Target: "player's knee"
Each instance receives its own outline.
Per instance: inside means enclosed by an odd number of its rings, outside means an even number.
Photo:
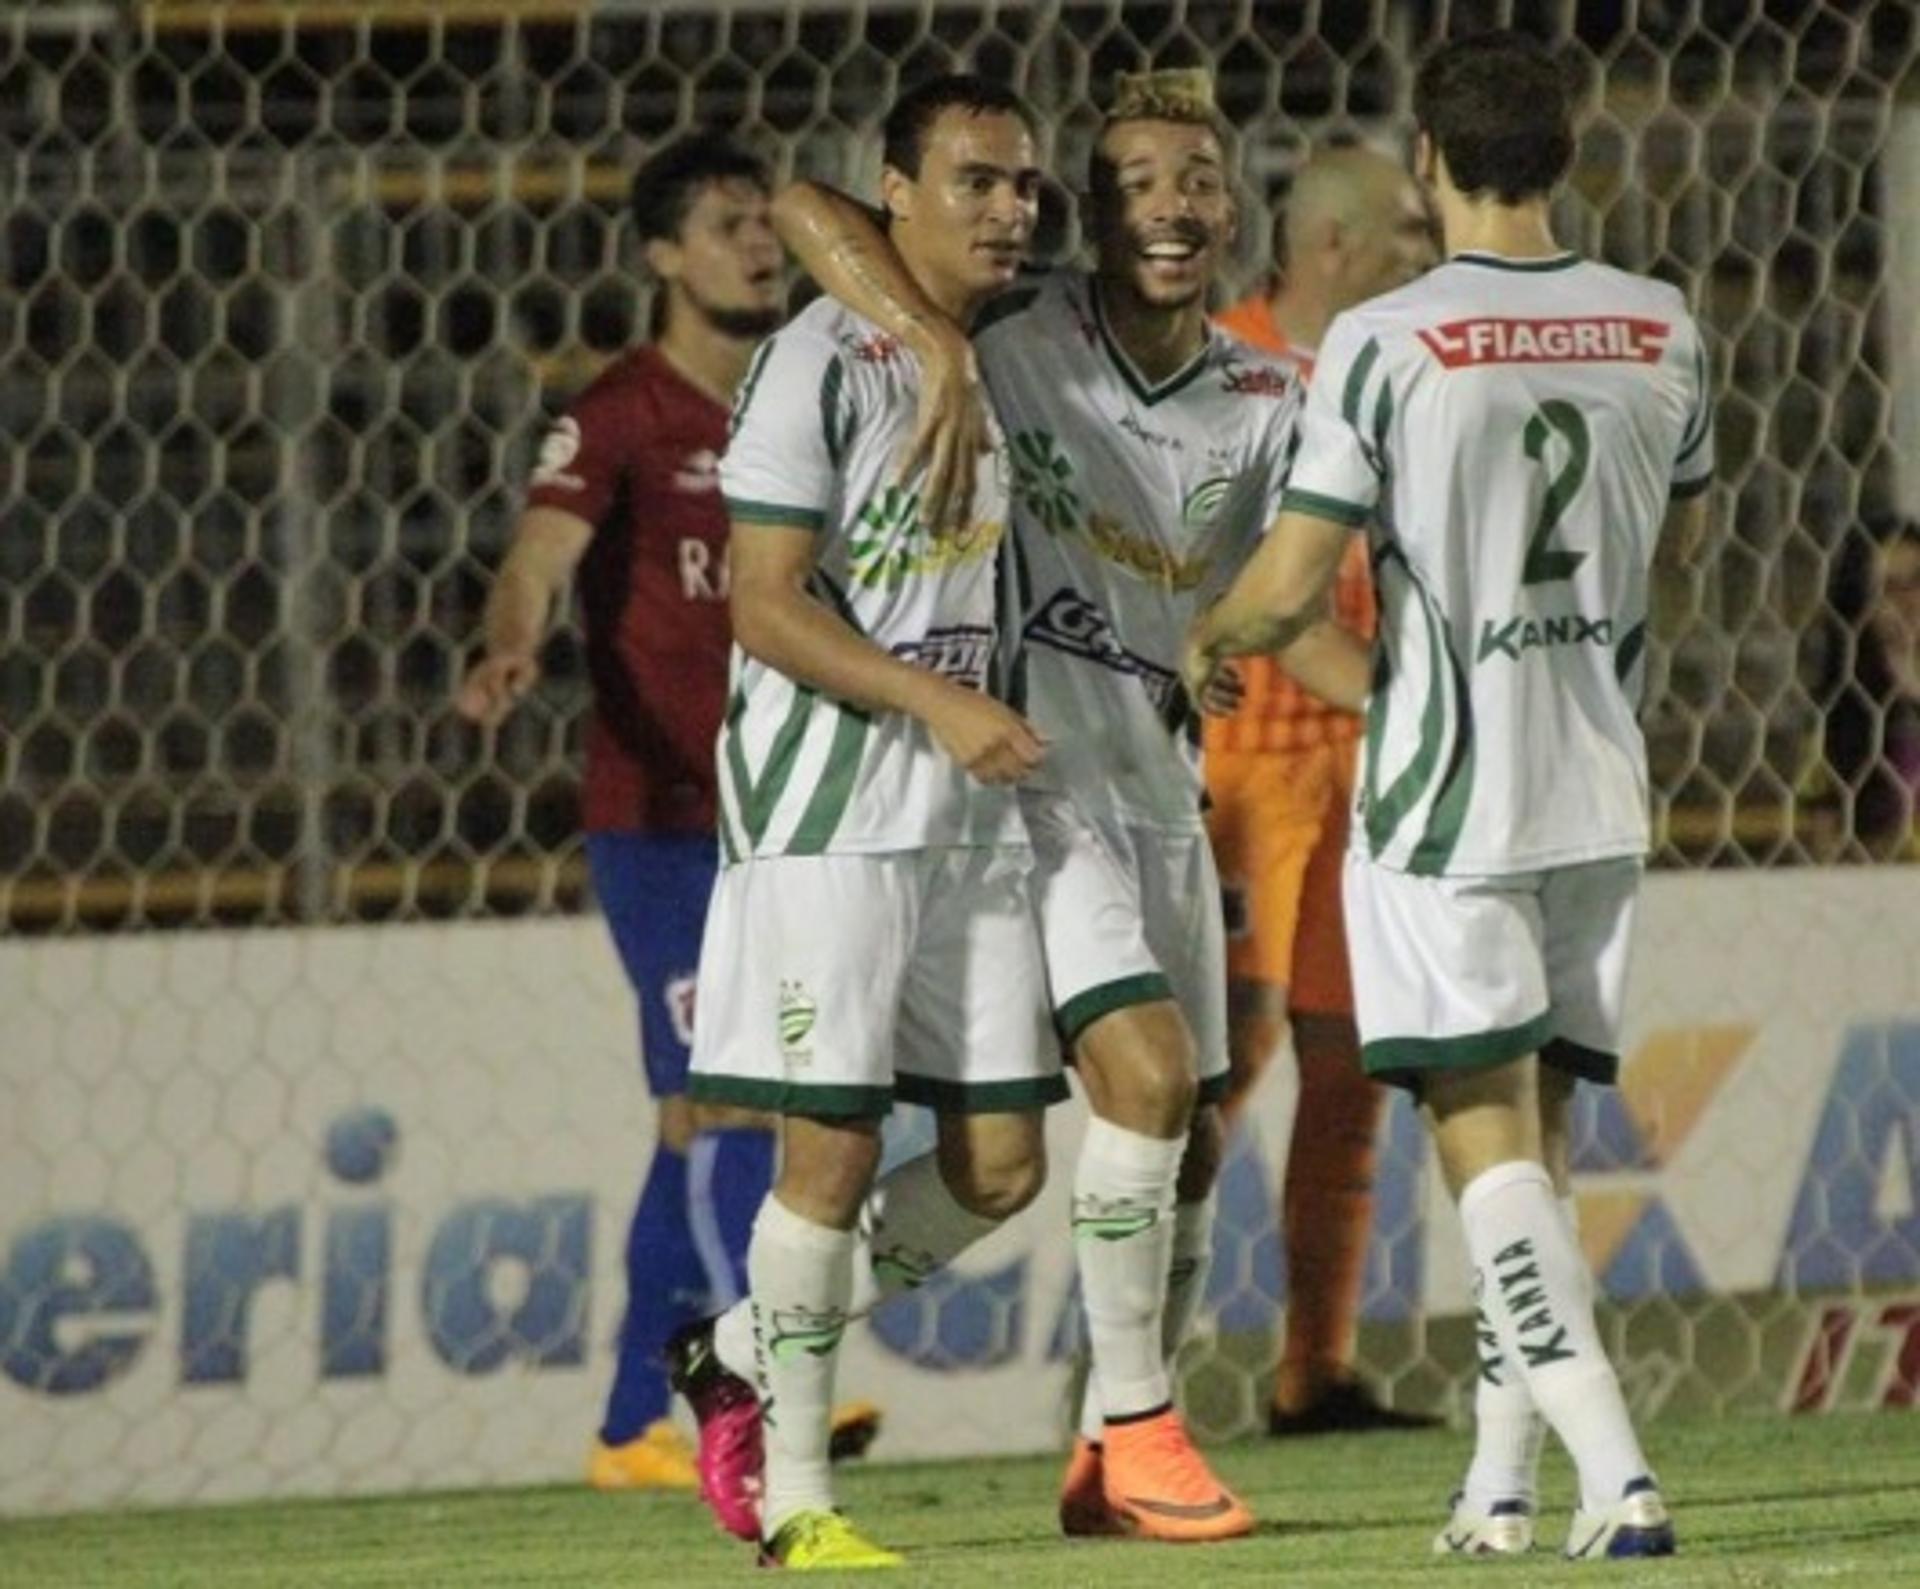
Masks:
[[[1001,1222],[1024,1209],[1038,1196],[1045,1179],[1045,1162],[1035,1159],[983,1165],[970,1165],[956,1177],[948,1177],[948,1189],[960,1205],[979,1218]]]
[[[880,1155],[877,1125],[871,1122],[829,1123],[788,1117],[783,1127],[781,1163],[776,1188],[781,1201],[792,1211],[814,1222],[841,1229],[851,1229],[872,1183]]]
[[[1168,1137],[1184,1131],[1196,1105],[1198,1087],[1193,1039],[1176,1007],[1169,1002],[1115,1012],[1091,1027],[1081,1040],[1079,1062],[1097,1112],[1117,1125]]]
[[[1045,1138],[1036,1121],[1032,1129],[1009,1132],[999,1139],[969,1142],[948,1148],[944,1141],[939,1161],[942,1180],[957,1203],[979,1218],[1001,1221],[1023,1210],[1038,1196],[1046,1177]]]

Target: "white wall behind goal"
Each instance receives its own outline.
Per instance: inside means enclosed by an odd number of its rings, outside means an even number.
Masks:
[[[629,996],[597,920],[169,934],[0,944],[0,1429],[0,1512],[566,1480],[578,1475],[611,1370],[625,1226],[651,1140]],[[1579,1156],[1583,1230],[1640,1408],[1911,1404],[1920,1390],[1920,1186],[1920,876],[1896,871],[1653,878],[1649,883],[1624,1087],[1584,1103]],[[1049,1448],[1060,1434],[1077,1330],[1064,1210],[1078,1106],[1051,1121],[1055,1176],[1041,1202],[945,1280],[849,1335],[842,1390],[883,1401],[890,1419],[879,1455],[913,1457]],[[1369,1367],[1414,1400],[1458,1409],[1458,1353],[1446,1340],[1467,1300],[1456,1231],[1408,1110],[1389,1115],[1367,1314]],[[1233,1433],[1260,1406],[1259,1361],[1229,1348],[1270,1334],[1283,1283],[1267,1212],[1290,1102],[1281,1064],[1232,1163],[1212,1299],[1215,1347],[1189,1381],[1213,1433]]]

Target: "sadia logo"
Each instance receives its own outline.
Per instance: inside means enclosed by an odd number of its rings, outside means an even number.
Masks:
[[[1191,529],[1209,525],[1231,492],[1233,482],[1230,477],[1216,477],[1204,481],[1188,493],[1182,508],[1183,523]]]
[[[806,1044],[816,1023],[818,1007],[801,982],[782,980],[780,987],[777,1020],[780,1048],[789,1061],[802,1062],[811,1059],[811,1048]]]

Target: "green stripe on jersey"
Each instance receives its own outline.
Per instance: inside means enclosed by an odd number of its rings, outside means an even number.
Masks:
[[[1342,397],[1342,412],[1346,422],[1357,431],[1360,425],[1361,403],[1367,381],[1380,356],[1379,338],[1375,337],[1368,340],[1351,367]]]
[[[1371,509],[1337,498],[1306,490],[1289,487],[1282,493],[1281,510],[1296,512],[1334,522],[1352,528],[1365,527],[1371,516]]]
[[[800,528],[818,531],[825,526],[824,510],[786,504],[772,504],[727,496],[725,500],[730,519],[738,522],[763,526]]]
[[[1403,820],[1427,791],[1439,762],[1445,731],[1445,721],[1442,658],[1444,646],[1440,619],[1416,578],[1403,562],[1411,587],[1419,598],[1428,633],[1428,663],[1429,691],[1423,712],[1415,754],[1376,803],[1370,799],[1365,818],[1370,852],[1376,859],[1389,846]]]
[[[1455,740],[1424,830],[1410,857],[1407,870],[1414,875],[1444,875],[1463,828],[1471,796],[1475,767],[1474,723],[1468,680],[1444,626],[1438,629],[1455,695]]]
[[[825,851],[847,809],[855,785],[870,721],[866,714],[833,702],[839,715],[822,772],[784,853],[795,855],[817,855]]]
[[[760,380],[774,344],[774,338],[770,337],[761,343],[754,353],[747,372],[742,382],[729,419],[729,435],[733,433],[744,418],[756,392]]]
[[[830,361],[823,374],[819,397],[823,439],[832,466],[837,470],[842,467],[854,427],[854,418],[845,393],[846,369],[844,361],[837,353]]]
[[[757,784],[749,780],[743,751],[733,763],[740,785],[742,812],[749,845],[756,849],[763,838],[798,757],[816,697],[814,690],[796,685],[794,702],[774,738],[765,767]],[[737,733],[730,740],[730,753],[739,746]]]

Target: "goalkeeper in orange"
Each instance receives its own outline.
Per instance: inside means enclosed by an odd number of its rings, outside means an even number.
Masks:
[[[1209,827],[1227,901],[1231,1079],[1222,1108],[1229,1125],[1241,1112],[1290,1024],[1299,1068],[1299,1100],[1286,1167],[1281,1213],[1288,1270],[1286,1336],[1268,1420],[1274,1435],[1414,1427],[1434,1421],[1381,1406],[1355,1376],[1353,1361],[1371,1217],[1375,1140],[1383,1093],[1360,1069],[1341,900],[1341,878],[1361,719],[1308,696],[1265,657],[1240,662],[1247,693],[1234,715],[1207,719],[1205,768],[1212,805]],[[1436,258],[1429,218],[1412,175],[1385,155],[1358,146],[1318,150],[1301,165],[1273,232],[1274,276],[1267,286],[1217,317],[1224,330],[1293,361],[1310,378],[1317,344],[1336,313],[1419,275]],[[1370,636],[1375,617],[1363,538],[1353,538],[1334,597],[1340,622]]]

